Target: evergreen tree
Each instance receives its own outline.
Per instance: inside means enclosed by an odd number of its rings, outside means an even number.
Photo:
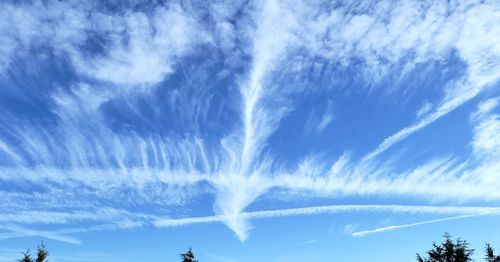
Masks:
[[[48,251],[47,251],[44,243],[43,242],[38,246],[37,251],[37,257],[36,262],[44,262],[48,261],[47,258],[49,255]]]
[[[491,247],[489,243],[487,243],[486,246],[486,255],[485,260],[488,262],[500,262],[500,256],[496,256],[494,255],[494,251],[492,247]]]
[[[16,260],[19,262],[32,262],[34,261],[32,257],[31,256],[29,249],[25,252],[22,252],[23,258]]]
[[[433,248],[427,252],[428,258],[423,257],[417,254],[417,261],[420,262],[466,262],[473,261],[472,256],[474,250],[469,248],[469,244],[465,241],[458,239],[454,243],[451,239],[451,236],[446,232],[444,236],[445,240],[440,244],[433,243]]]
[[[46,248],[44,243],[43,242],[38,246],[37,251],[37,258],[35,259],[32,257],[29,248],[26,252],[22,252],[23,257],[22,258],[17,260],[19,262],[47,262],[48,260],[49,253]]]
[[[182,262],[198,262],[198,260],[196,260],[193,253],[191,247],[186,253],[180,254],[181,258],[182,258]]]

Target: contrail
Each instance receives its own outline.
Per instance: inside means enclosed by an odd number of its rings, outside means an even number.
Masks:
[[[414,133],[424,128],[430,124],[451,112],[465,103],[470,100],[477,96],[483,89],[477,88],[472,88],[463,94],[456,96],[449,100],[443,102],[443,104],[434,112],[429,114],[418,122],[404,128],[395,133],[388,137],[375,149],[366,155],[363,159],[363,161],[367,161],[372,159],[380,154],[385,151],[393,145],[403,140]]]
[[[483,215],[496,215],[500,214],[500,207],[448,206],[416,206],[394,205],[329,205],[327,206],[319,206],[261,211],[244,212],[235,216],[246,219],[253,219],[279,217],[307,215],[330,214],[339,213],[362,212],[383,212],[402,213],[425,214],[460,214],[460,218],[465,217]],[[172,227],[192,224],[221,222],[228,217],[222,215],[220,216],[214,216],[196,217],[172,219],[173,218],[159,219],[153,222],[154,225],[160,227]]]
[[[368,235],[380,233],[384,232],[397,230],[410,227],[441,222],[466,218],[481,216],[479,215],[463,215],[461,216],[457,216],[438,219],[431,220],[420,222],[407,224],[390,226],[378,228],[370,230],[360,231],[352,233],[351,234],[352,236],[357,237],[363,237]]]

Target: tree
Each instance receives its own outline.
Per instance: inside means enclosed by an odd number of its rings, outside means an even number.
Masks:
[[[489,243],[486,243],[486,255],[485,260],[488,262],[500,262],[500,256],[496,256],[494,255],[494,251],[492,247],[491,247]]]
[[[26,252],[22,252],[23,258],[16,260],[19,262],[33,262],[33,258],[31,256],[29,248]]]
[[[198,260],[196,260],[193,253],[191,248],[189,248],[189,249],[186,253],[180,254],[181,257],[183,262],[198,262]]]
[[[36,260],[31,256],[29,248],[26,252],[22,252],[23,258],[22,258],[16,261],[21,262],[45,262],[49,261],[47,259],[49,255],[49,253],[46,248],[44,243],[42,242],[37,248],[37,256]]]
[[[451,237],[447,232],[443,237],[446,239],[440,244],[433,243],[433,248],[427,252],[429,258],[424,258],[417,253],[417,261],[420,262],[466,262],[473,261],[472,257],[474,250],[469,248],[469,244],[465,241],[458,239],[454,243],[451,239]]]
[[[37,251],[37,257],[36,262],[46,262],[49,255],[48,251],[47,251],[44,243],[43,242],[38,246]]]

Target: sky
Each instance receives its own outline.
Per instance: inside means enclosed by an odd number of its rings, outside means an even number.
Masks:
[[[446,232],[469,241],[479,261],[486,241],[500,252],[500,21],[500,1],[325,1],[321,0],[215,1],[14,1],[0,1],[0,261],[13,261],[26,249],[34,250],[41,240],[47,245],[53,262],[78,261],[180,261],[179,254],[191,247],[199,261],[415,261],[415,252],[424,252]]]

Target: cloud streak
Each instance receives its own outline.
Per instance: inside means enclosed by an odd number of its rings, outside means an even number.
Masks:
[[[392,231],[398,230],[406,228],[429,224],[437,223],[455,220],[467,218],[476,217],[480,215],[463,215],[461,216],[456,216],[438,219],[429,220],[421,222],[405,224],[401,225],[396,225],[384,227],[382,227],[370,230],[359,231],[351,233],[352,236],[357,237],[364,237],[370,235]]]
[[[363,159],[363,161],[367,161],[377,156],[382,153],[395,144],[403,140],[408,137],[414,133],[419,131],[440,118],[448,114],[457,108],[478,95],[482,91],[480,87],[478,88],[473,87],[471,88],[456,88],[459,90],[464,92],[458,95],[452,97],[447,100],[443,101],[441,105],[433,112],[429,114],[424,117],[419,121],[414,124],[404,128],[386,138],[376,149],[366,155]],[[470,83],[464,83],[464,85],[470,85]]]
[[[43,237],[49,239],[71,244],[79,245],[82,243],[79,239],[58,233],[50,231],[33,230],[17,226],[12,225],[10,226],[2,226],[2,229],[10,231],[7,233],[0,233],[0,239],[14,238],[19,237]]]
[[[405,213],[418,214],[468,214],[457,217],[465,217],[483,215],[500,215],[500,208],[494,207],[439,206],[416,206],[394,205],[330,205],[328,206],[319,206],[300,208],[295,208],[276,210],[260,211],[244,212],[240,215],[247,219],[257,219],[279,217],[328,214],[363,212]],[[153,222],[153,224],[159,227],[172,227],[203,223],[223,222],[225,218],[222,216],[208,216],[204,217],[181,218],[175,219],[160,219]]]
[[[159,5],[139,4],[101,6],[95,1],[40,3],[0,4],[0,64],[0,196],[8,201],[0,204],[5,213],[0,216],[0,223],[40,224],[49,223],[68,224],[89,221],[104,223],[137,219],[142,223],[152,222],[161,227],[204,223],[223,222],[243,241],[251,228],[250,220],[258,218],[350,212],[400,212],[444,214],[484,214],[485,208],[367,205],[334,206],[248,212],[246,207],[277,190],[286,197],[300,201],[299,196],[321,197],[391,195],[443,201],[499,200],[500,174],[498,99],[483,100],[469,119],[473,132],[468,155],[431,155],[420,162],[402,167],[396,156],[401,142],[483,95],[499,82],[500,76],[500,27],[490,21],[500,21],[500,9],[493,3],[421,3],[417,1],[382,1],[372,4],[315,2],[276,0],[234,3],[230,7],[217,2],[197,7],[172,3]],[[343,109],[358,106],[342,104],[342,98],[355,100],[382,94],[386,98],[395,93],[425,92],[432,88],[432,107],[424,106],[415,122],[377,133],[382,139],[373,150],[357,144],[328,150],[345,154],[323,153],[322,143],[306,143],[311,149],[296,149],[294,136],[282,131],[295,129],[305,122],[308,135],[341,142],[360,139],[337,136],[343,128],[341,121]],[[155,220],[158,210],[190,205],[205,193],[214,194],[213,216]],[[433,63],[444,65],[439,71],[454,71],[453,77],[432,87],[405,87],[405,78],[416,72],[418,68]],[[325,110],[318,109],[314,98],[329,99]],[[309,121],[303,121],[301,107],[310,107]],[[363,122],[378,124],[367,112],[363,112]],[[285,165],[290,154],[304,160]],[[284,150],[277,146],[281,140],[292,145]],[[92,215],[96,212],[108,214],[108,220]],[[144,207],[145,213],[132,212],[137,206]],[[334,117],[338,124],[329,129]]]

